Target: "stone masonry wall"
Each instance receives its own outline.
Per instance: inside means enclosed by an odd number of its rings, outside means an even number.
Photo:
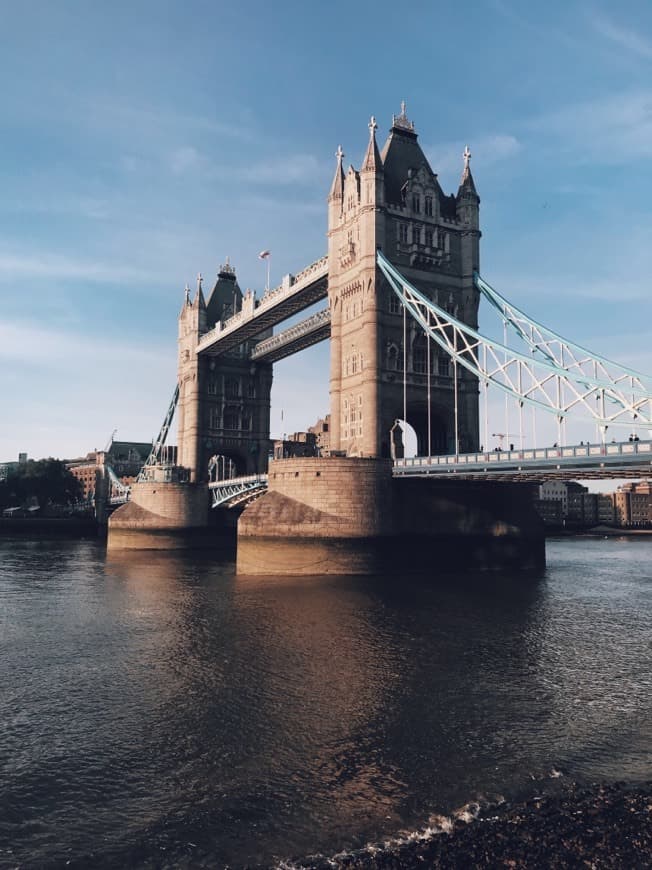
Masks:
[[[109,528],[114,527],[187,528],[206,526],[208,511],[208,496],[206,486],[189,484],[145,482],[132,485],[130,501],[111,516],[109,520]]]
[[[269,491],[246,509],[239,520],[238,531],[239,537],[273,536],[332,537],[352,538],[373,537],[392,534],[394,525],[391,470],[390,460],[335,457],[325,458],[301,458],[272,461],[269,467]]]

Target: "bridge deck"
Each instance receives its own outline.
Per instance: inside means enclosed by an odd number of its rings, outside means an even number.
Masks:
[[[246,295],[240,312],[223,323],[218,323],[214,329],[202,336],[197,347],[197,354],[221,355],[237,347],[244,342],[262,333],[327,296],[328,290],[328,257],[323,257],[296,275],[290,284],[280,286],[266,293],[259,301],[251,294]]]
[[[528,450],[408,458],[394,461],[393,477],[432,477],[447,481],[490,480],[521,481],[535,483],[549,479],[568,480],[652,477],[652,441],[610,443],[603,445],[586,445],[540,448]],[[268,475],[262,474],[224,480],[209,483],[213,507],[233,506],[261,494],[268,486]]]
[[[477,479],[538,480],[632,478],[652,475],[652,441],[630,441],[601,444],[539,448],[535,449],[410,458],[396,460],[393,474],[398,477],[409,476],[445,476],[458,479],[473,478]]]

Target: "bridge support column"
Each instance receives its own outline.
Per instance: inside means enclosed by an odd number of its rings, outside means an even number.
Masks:
[[[519,485],[463,482],[443,483],[428,479],[393,480],[389,460],[331,457],[280,460],[270,463],[268,492],[244,510],[238,525],[237,573],[277,576],[299,574],[367,574],[395,572],[399,578],[406,573],[418,573],[483,572],[541,568],[545,563],[543,526],[532,506],[527,489]]]
[[[208,493],[206,484],[149,481],[132,485],[130,500],[109,517],[107,549],[175,549],[198,546],[205,537],[208,520]]]

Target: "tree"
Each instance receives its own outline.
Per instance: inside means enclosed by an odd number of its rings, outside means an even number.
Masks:
[[[83,487],[81,483],[66,467],[63,461],[52,458],[35,461],[30,459],[25,465],[10,473],[5,481],[0,482],[0,508],[12,506],[25,505],[29,500],[36,499],[40,507],[51,505],[65,505],[73,503],[82,497]]]

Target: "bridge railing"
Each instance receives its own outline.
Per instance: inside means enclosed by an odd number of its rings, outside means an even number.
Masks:
[[[394,469],[396,474],[407,473],[418,468],[435,468],[439,467],[456,468],[473,466],[478,467],[494,466],[502,464],[537,464],[543,462],[557,462],[563,464],[564,460],[585,460],[587,464],[599,464],[600,458],[615,459],[619,457],[633,459],[638,456],[652,459],[652,441],[629,441],[600,444],[592,444],[509,450],[496,449],[492,451],[463,454],[404,458],[395,460]]]

